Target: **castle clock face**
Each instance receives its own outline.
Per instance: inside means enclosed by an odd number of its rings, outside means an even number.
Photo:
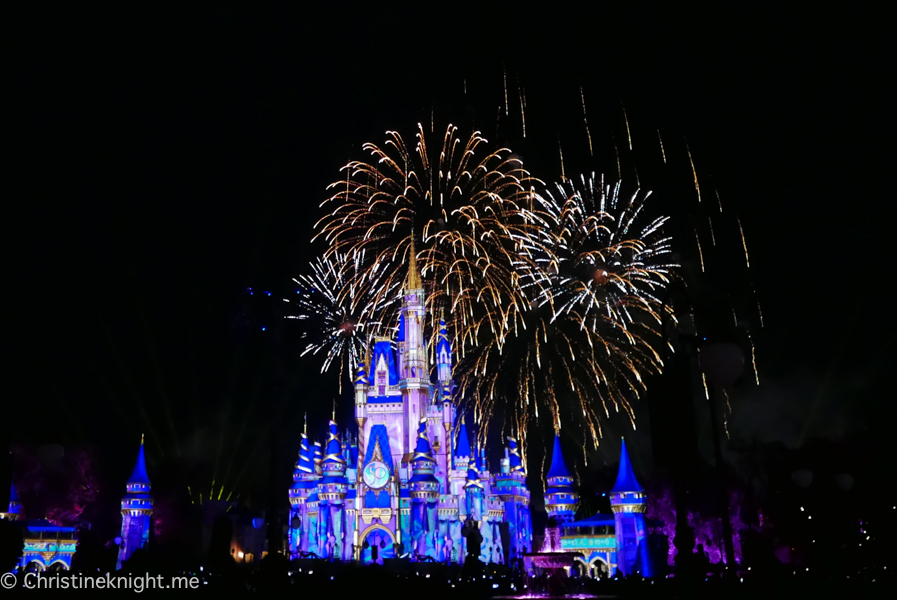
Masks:
[[[377,489],[384,487],[389,479],[389,469],[384,463],[377,461],[371,461],[364,469],[362,474],[364,483],[370,488]]]

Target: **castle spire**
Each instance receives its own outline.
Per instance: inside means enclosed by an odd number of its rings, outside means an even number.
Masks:
[[[471,456],[471,451],[469,439],[464,417],[462,414],[461,421],[460,430],[458,434],[458,441],[455,450],[455,458],[468,460]]]
[[[640,492],[644,490],[636,479],[627,450],[624,437],[622,440],[620,461],[617,478],[614,486],[611,491],[612,493],[629,492]]]
[[[547,477],[549,479],[560,477],[569,478],[570,476],[563,459],[559,438],[556,434],[554,441],[551,465]]]
[[[141,439],[141,443],[134,469],[127,483],[132,484],[150,484],[147,472],[145,453],[144,438],[142,433]]]
[[[422,283],[416,260],[416,254],[414,242],[414,235],[412,232],[411,239],[410,255],[409,264],[409,268],[406,285],[406,292],[423,289]]]

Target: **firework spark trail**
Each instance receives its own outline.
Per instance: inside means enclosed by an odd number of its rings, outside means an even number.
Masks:
[[[617,178],[618,180],[622,179],[621,163],[618,148],[616,144],[615,139],[613,142],[616,161],[617,171]]]
[[[736,218],[738,225],[745,257],[747,267],[750,268],[750,264],[749,259],[744,233],[741,222],[739,217],[736,216]]]
[[[664,148],[659,128],[657,131],[660,148],[663,160],[663,162],[665,165],[667,161],[666,158]]]
[[[560,140],[558,137],[558,144],[560,161],[561,171],[561,182],[566,181],[565,173],[564,164],[563,152]]]
[[[505,115],[507,116],[509,112],[508,98],[507,85],[507,73],[506,69],[503,69],[503,79],[504,99]]]
[[[623,111],[624,121],[626,126],[627,136],[629,146],[629,150],[632,151],[632,141],[630,128],[626,111],[624,106]]]
[[[583,110],[583,119],[585,128],[587,135],[589,147],[590,157],[594,156],[593,151],[592,139],[591,137],[587,119],[586,105],[583,88],[580,84],[580,91]]]
[[[755,377],[755,383],[759,386],[759,378],[757,366],[756,361],[756,355],[754,343],[752,337],[748,333],[748,338],[750,342],[751,348],[751,353],[752,365]]]
[[[693,175],[698,200],[699,204],[701,201],[701,197],[700,188],[697,175],[696,170],[693,159],[692,154],[688,145],[686,141],[686,148],[688,155]]]
[[[700,262],[702,272],[705,272],[705,268],[704,264],[703,253],[696,226],[694,232],[698,250]]]

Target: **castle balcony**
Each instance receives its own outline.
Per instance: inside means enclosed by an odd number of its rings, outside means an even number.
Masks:
[[[453,495],[445,494],[440,494],[439,496],[438,509],[450,509],[457,510],[458,506],[458,497]]]

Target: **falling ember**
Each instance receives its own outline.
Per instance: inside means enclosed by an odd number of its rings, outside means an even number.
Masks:
[[[701,268],[702,272],[705,272],[705,270],[701,245],[697,230],[695,227],[694,231],[698,249]]]
[[[751,346],[751,354],[753,369],[755,377],[755,381],[758,386],[759,384],[759,379],[756,361],[755,347],[752,338],[749,334],[749,338]]]
[[[701,200],[700,188],[692,155],[689,147],[686,142],[686,147],[687,151],[693,174],[694,181],[697,194],[698,201],[700,204]]]
[[[661,151],[664,164],[666,164],[666,158],[660,130],[658,128],[657,132]]]
[[[504,96],[505,114],[507,116],[509,111],[508,108],[508,104],[507,81],[507,74],[506,69],[503,69]]]
[[[714,186],[714,189],[715,195],[718,201],[719,212],[722,213],[723,211],[720,196],[718,191]]]
[[[711,236],[712,244],[715,248],[716,244],[715,237],[713,227],[712,220],[708,215],[708,220],[709,228]]]
[[[558,139],[559,152],[561,171],[561,181],[564,182],[566,181],[564,166],[564,161],[562,148],[560,140]]]
[[[624,121],[626,126],[628,142],[630,151],[632,150],[632,144],[630,128],[626,111],[624,106],[623,111]]]
[[[588,124],[587,120],[586,105],[584,97],[584,92],[582,86],[580,86],[581,97],[583,110],[583,117],[585,129],[587,134],[588,142],[589,146],[590,156],[593,156],[593,148],[592,141]]]
[[[736,216],[737,221],[740,233],[744,251],[746,261],[746,265],[749,269],[750,267],[748,252],[746,245],[746,242],[740,218]]]
[[[521,110],[522,128],[522,135],[525,140],[526,136],[525,110],[525,93],[522,88],[518,87],[518,91],[520,99]]]
[[[621,166],[619,152],[615,140],[614,141],[614,147],[617,169],[617,178],[622,180]]]
[[[705,399],[709,401],[709,392],[708,388],[705,374],[702,371],[702,378],[703,386],[705,394]]]

